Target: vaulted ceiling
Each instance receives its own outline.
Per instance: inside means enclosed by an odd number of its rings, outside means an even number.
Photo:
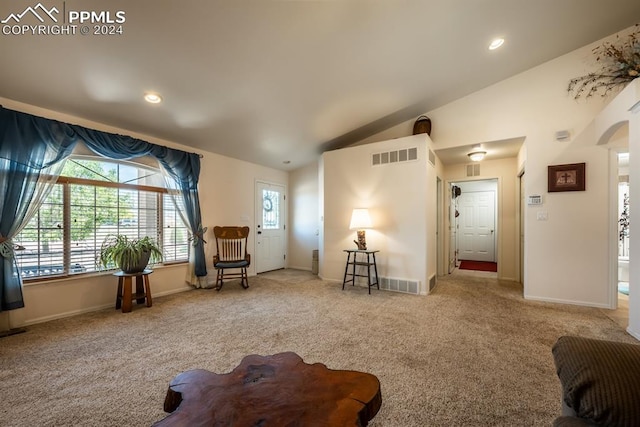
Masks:
[[[640,0],[316,0],[136,1],[108,0],[24,1],[0,2],[0,52],[0,96],[133,131],[278,169],[291,170],[313,161],[323,150],[345,146],[501,80],[640,22]],[[23,25],[62,26],[76,25],[75,34],[21,34]],[[159,92],[164,102],[153,105],[143,101],[144,92]],[[502,36],[506,43],[496,51],[487,50],[490,41]],[[82,11],[113,24],[79,20]],[[121,30],[122,34],[94,35],[95,31]]]

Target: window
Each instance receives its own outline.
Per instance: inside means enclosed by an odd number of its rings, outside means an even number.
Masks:
[[[278,191],[274,191],[265,189],[263,191],[263,220],[262,218],[263,225],[263,229],[279,229],[280,225],[280,221],[279,214],[280,210],[279,203],[279,197],[280,193]]]
[[[189,260],[188,228],[181,218],[174,201],[182,208],[183,201],[179,195],[172,196],[165,187],[164,179],[158,170],[142,165],[81,157],[69,159],[52,191],[31,220],[13,242],[25,248],[16,252],[16,259],[24,279],[64,275],[71,275],[97,271],[100,267],[97,260],[102,243],[109,234],[124,234],[132,238],[151,237],[162,246],[165,263]]]

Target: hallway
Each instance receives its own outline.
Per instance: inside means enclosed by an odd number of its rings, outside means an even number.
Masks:
[[[621,327],[626,330],[629,324],[629,297],[621,293],[618,293],[618,308],[614,310],[606,309],[600,309],[603,313]]]

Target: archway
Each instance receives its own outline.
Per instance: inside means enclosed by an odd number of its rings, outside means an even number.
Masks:
[[[629,123],[626,119],[613,124],[601,134],[597,144],[610,151],[609,186],[610,195],[609,200],[609,234],[610,244],[609,263],[610,267],[609,282],[610,308],[614,309],[621,308],[620,312],[615,315],[628,321],[628,296],[629,238],[628,228],[622,226],[621,220],[623,216],[628,220],[627,214],[622,212],[626,209],[628,214],[629,207],[624,205],[625,198],[629,201],[629,158],[628,154],[629,148]],[[626,284],[626,290],[624,286],[620,287],[621,284]]]
[[[622,135],[626,136],[629,154],[629,195],[631,203],[635,200],[640,200],[640,146],[640,79],[636,79],[621,91],[594,120],[595,137],[598,145],[613,148]],[[640,340],[640,299],[638,295],[640,280],[640,262],[633,262],[640,260],[640,239],[631,239],[629,253],[629,317],[627,331],[636,338]],[[609,240],[610,254],[609,264],[612,268],[616,264],[617,252],[618,227],[610,219]],[[640,218],[637,211],[630,210],[630,223],[633,228],[634,218]],[[610,174],[610,195],[614,191],[616,183]],[[610,218],[617,218],[617,212],[613,211],[612,203],[610,203]],[[610,268],[611,282],[617,276],[617,272]],[[613,296],[617,292],[612,282],[610,289]],[[610,157],[612,165],[615,160],[614,151],[610,150],[612,154]]]

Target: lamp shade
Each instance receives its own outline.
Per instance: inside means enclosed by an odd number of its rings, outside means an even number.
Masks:
[[[352,230],[361,230],[363,229],[372,228],[372,224],[368,209],[364,208],[357,208],[353,210],[351,218],[350,227],[348,227]]]

